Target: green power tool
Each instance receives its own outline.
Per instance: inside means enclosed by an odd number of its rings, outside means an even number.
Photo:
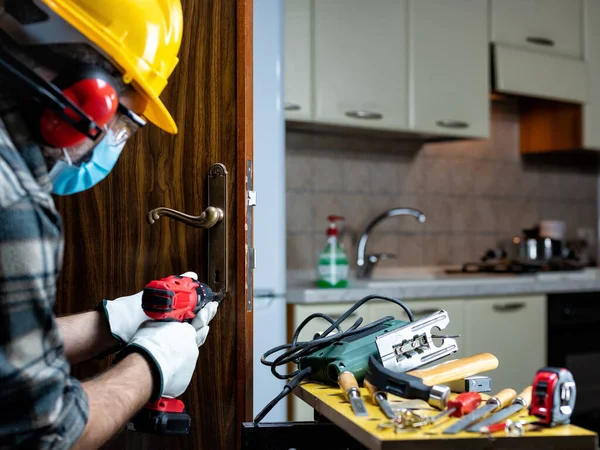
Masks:
[[[400,320],[390,319],[370,329],[366,329],[356,334],[344,338],[329,345],[320,351],[307,355],[299,360],[299,369],[311,368],[311,372],[306,379],[332,385],[337,385],[339,374],[345,371],[350,371],[361,385],[367,370],[369,357],[373,355],[380,361],[376,340],[377,337],[404,327],[410,323]]]

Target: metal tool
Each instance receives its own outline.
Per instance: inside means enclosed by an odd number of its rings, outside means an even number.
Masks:
[[[404,373],[397,373],[387,369],[372,356],[369,359],[369,364],[365,379],[372,384],[378,389],[408,399],[421,399],[426,401],[432,406],[438,409],[444,409],[450,395],[450,391],[449,387],[436,385],[432,386],[425,385],[420,378]]]
[[[460,394],[454,399],[448,401],[447,408],[446,410],[434,416],[428,417],[423,425],[431,424],[446,416],[453,417],[461,417],[474,411],[480,404],[482,400],[480,393],[470,392]]]
[[[475,376],[466,377],[462,379],[449,382],[445,384],[450,388],[452,392],[458,393],[467,392],[477,392],[484,393],[491,392],[492,386],[491,378],[487,376],[473,375]]]
[[[546,367],[539,370],[536,374],[533,384],[532,398],[530,410],[531,414],[539,418],[539,422],[545,424],[552,426],[569,423],[574,409],[576,394],[576,386],[571,372],[564,368],[560,368]]]
[[[402,409],[397,411],[393,419],[389,421],[380,422],[377,427],[379,429],[393,428],[396,433],[401,432],[414,432],[418,430],[418,426],[414,426],[426,419],[426,417],[408,409]]]
[[[465,429],[487,415],[504,407],[510,403],[518,394],[512,389],[506,389],[501,391],[495,396],[488,400],[485,405],[468,414],[445,430],[442,432],[445,434],[455,434]]]
[[[521,436],[525,433],[525,429],[530,427],[533,428],[538,426],[539,420],[537,417],[534,416],[515,421],[509,419],[504,422],[500,422],[487,426],[481,427],[480,432],[484,434],[490,434],[501,431],[504,431],[507,435],[516,437]]]
[[[444,338],[438,348],[433,341],[432,334],[433,327],[440,330],[445,329],[449,323],[449,317],[447,311],[442,310],[418,320],[410,323],[403,327],[376,337],[376,343],[379,354],[384,367],[395,372],[407,372],[440,359],[458,351],[458,346],[456,340],[452,338]]]
[[[396,413],[395,413],[387,400],[387,395],[384,391],[379,391],[376,387],[366,380],[365,379],[364,385],[370,392],[373,403],[378,404],[381,409],[386,416],[390,419],[396,418]]]
[[[524,409],[528,408],[531,402],[532,392],[532,386],[528,386],[513,400],[512,404],[500,410],[489,416],[480,422],[470,427],[467,431],[472,432],[481,432],[481,427],[486,427],[503,421],[514,414]]]
[[[356,379],[352,373],[348,371],[343,371],[338,378],[338,382],[341,388],[349,402],[354,413],[358,416],[369,416],[365,405],[360,393],[359,386]]]
[[[464,379],[464,377],[496,369],[498,366],[498,359],[493,355],[489,353],[480,353],[480,354],[445,362],[429,368],[407,372],[411,375],[421,378],[424,384],[429,385],[445,383],[456,380]]]

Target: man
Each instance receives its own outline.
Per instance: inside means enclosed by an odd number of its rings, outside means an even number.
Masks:
[[[182,10],[178,0],[6,0],[0,9],[0,448],[83,449],[98,448],[120,429],[148,401],[163,396],[177,397],[186,390],[195,368],[199,346],[205,342],[217,305],[213,302],[200,312],[191,324],[147,322],[140,303],[141,293],[111,301],[100,302],[98,310],[56,319],[52,313],[63,250],[61,222],[50,194],[69,195],[88,189],[103,179],[113,168],[127,140],[148,120],[168,132],[176,133],[177,127],[159,97],[177,61],[182,29]],[[70,365],[118,349],[116,364],[96,378],[82,382],[70,377]]]

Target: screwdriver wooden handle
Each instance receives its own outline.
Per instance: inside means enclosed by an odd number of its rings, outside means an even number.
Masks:
[[[482,353],[476,355],[447,362],[425,369],[408,372],[408,374],[421,378],[424,384],[431,386],[456,380],[459,380],[469,376],[496,369],[498,366],[498,359],[493,355],[489,353]]]
[[[369,391],[370,392],[373,403],[376,403],[375,394],[379,392],[381,394],[386,398],[386,394],[383,392],[378,390],[375,386],[365,379],[363,383],[364,387],[366,387]]]
[[[510,389],[504,389],[497,394],[492,397],[493,398],[487,401],[489,402],[495,399],[498,405],[494,411],[499,410],[511,404],[514,399],[516,398],[517,394],[516,390]]]
[[[355,377],[351,372],[345,371],[340,374],[338,378],[338,382],[340,386],[344,393],[348,393],[350,390],[354,389],[358,390],[359,386]]]
[[[532,398],[532,386],[528,386],[520,393],[518,397],[520,397],[524,402],[523,406],[525,408],[530,406]]]

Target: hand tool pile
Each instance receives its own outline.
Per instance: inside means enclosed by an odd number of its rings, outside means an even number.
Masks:
[[[407,306],[395,298],[372,295],[362,299],[336,320],[324,314],[318,313],[307,317],[294,332],[292,343],[278,346],[261,355],[261,363],[270,367],[274,377],[290,380],[279,395],[270,402],[254,419],[255,424],[260,422],[276,403],[286,396],[304,380],[339,386],[357,418],[369,415],[361,394],[360,385],[367,389],[370,401],[379,407],[387,419],[379,424],[378,429],[392,429],[396,432],[422,431],[427,434],[455,434],[462,431],[489,434],[502,430],[509,436],[521,436],[526,429],[539,426],[554,426],[568,423],[573,410],[576,390],[572,375],[566,369],[544,368],[536,374],[533,384],[518,395],[513,389],[504,389],[483,402],[480,392],[491,392],[491,378],[479,374],[498,368],[498,360],[493,354],[485,353],[446,362],[430,367],[426,366],[458,351],[456,336],[438,336],[434,330],[444,330],[451,320],[444,309],[416,321]],[[369,300],[387,300],[401,307],[409,318],[409,323],[388,316],[362,327],[362,318],[357,319],[346,331],[340,325],[361,306]],[[317,318],[325,319],[331,326],[308,342],[299,341],[299,334],[306,324]],[[283,375],[277,371],[278,367],[295,364],[298,369]],[[396,409],[391,406],[388,394],[395,395],[403,400]],[[514,415],[521,415],[524,409],[531,415],[523,419],[514,419]],[[283,352],[271,361],[266,358],[278,352]],[[430,406],[442,412],[432,416]],[[448,422],[453,422],[442,431],[439,426]],[[436,345],[434,338],[441,338],[441,345]],[[451,398],[451,388],[458,395]],[[460,418],[456,422],[449,418]]]

